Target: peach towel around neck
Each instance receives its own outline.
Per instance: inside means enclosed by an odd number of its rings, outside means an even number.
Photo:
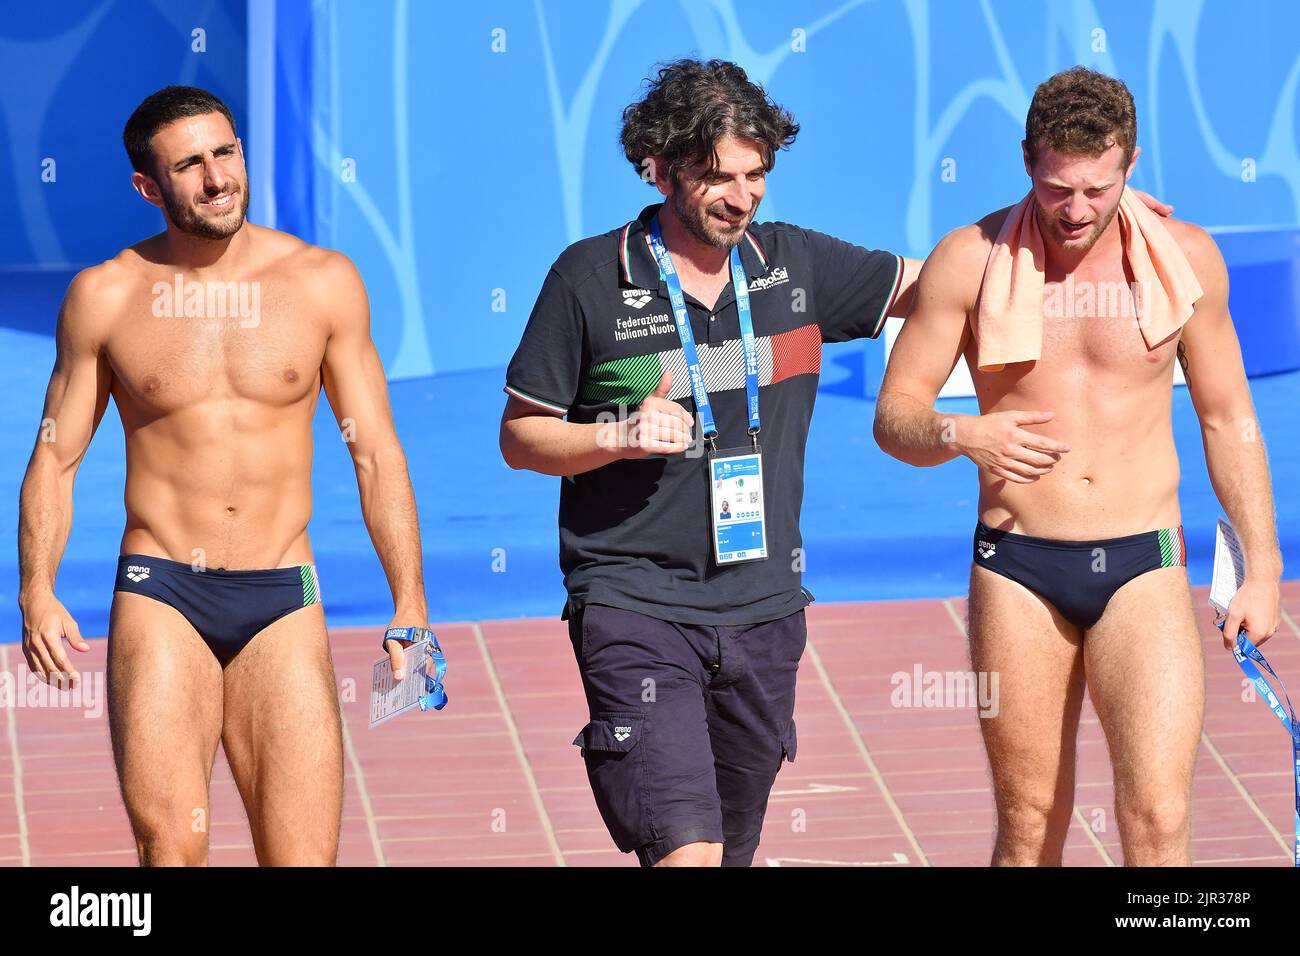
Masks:
[[[1044,243],[1034,211],[1032,190],[1009,213],[993,245],[985,268],[973,332],[976,340],[978,368],[983,371],[999,371],[1007,364],[1040,359],[1044,316]],[[1140,290],[1141,331],[1149,350],[1166,339],[1190,318],[1195,302],[1204,294],[1184,253],[1157,215],[1125,188],[1118,208],[1124,257]]]

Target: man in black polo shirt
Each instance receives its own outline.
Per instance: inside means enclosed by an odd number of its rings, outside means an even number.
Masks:
[[[617,230],[570,245],[551,268],[508,371],[500,447],[509,465],[561,476],[560,558],[569,599],[565,609],[591,718],[578,737],[598,807],[619,849],[636,852],[643,865],[749,865],[756,850],[768,796],[782,759],[795,759],[794,697],[796,669],[806,641],[800,529],[804,450],[817,388],[822,342],[878,336],[888,314],[905,315],[919,263],[783,223],[753,223],[777,150],[792,144],[799,126],[733,63],[681,60],[662,69],[645,97],[625,110],[622,141],[628,161],[667,198]]]

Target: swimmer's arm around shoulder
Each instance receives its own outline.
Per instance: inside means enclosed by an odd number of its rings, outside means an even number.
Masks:
[[[1211,236],[1195,226],[1183,223],[1183,243],[1204,292],[1182,332],[1179,353],[1191,397],[1200,422],[1208,471],[1214,490],[1235,529],[1245,554],[1247,569],[1246,582],[1230,610],[1224,637],[1235,640],[1237,625],[1243,622],[1255,643],[1273,633],[1279,624],[1278,583],[1283,569],[1277,536],[1271,483],[1264,438],[1254,408],[1228,303],[1228,274],[1221,255]]]
[[[60,638],[65,636],[78,650],[89,650],[70,615],[54,597],[54,582],[71,528],[74,480],[77,470],[106,409],[113,377],[106,353],[108,329],[119,308],[110,273],[117,266],[107,263],[80,272],[69,286],[57,320],[55,362],[46,393],[41,422],[20,493],[19,532],[19,603],[24,619],[24,651],[33,672],[44,678],[57,670],[75,674],[63,654]]]
[[[395,608],[394,626],[428,626],[418,515],[405,455],[395,430],[384,370],[370,334],[369,301],[361,278],[352,262],[339,253],[321,251],[327,258],[320,307],[329,317],[328,334],[321,371],[324,389],[354,463],[364,521],[392,592]]]
[[[907,319],[915,307],[919,275],[924,264],[924,260],[902,257],[903,271],[899,286],[899,290],[889,308],[888,316]]]
[[[915,301],[893,347],[877,402],[873,434],[883,451],[907,463],[920,466],[939,465],[962,453],[954,440],[954,416],[942,416],[933,408],[938,394],[964,350],[968,337],[967,316],[969,305],[965,291],[971,280],[963,275],[963,268],[969,268],[971,257],[965,246],[972,241],[959,230],[946,236],[925,261],[914,287]]]

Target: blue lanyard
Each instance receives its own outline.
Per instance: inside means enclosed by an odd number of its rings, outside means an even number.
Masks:
[[[668,286],[676,327],[683,349],[703,438],[712,445],[718,434],[707,392],[680,280],[663,240],[656,215],[649,224],[650,245],[658,264],[660,275]],[[745,367],[749,433],[755,444],[761,425],[759,413],[758,357],[747,286],[747,280],[737,247],[732,247],[730,254],[730,267],[740,325]]]
[[[1295,837],[1293,847],[1293,864],[1300,868],[1300,723],[1297,719],[1284,685],[1262,653],[1249,639],[1244,629],[1238,633],[1236,645],[1233,650],[1234,656],[1241,669],[1255,686],[1264,701],[1290,734],[1293,751],[1293,766],[1295,777]],[[1256,665],[1258,662],[1276,681],[1286,700],[1286,710]]]
[[[386,631],[380,645],[386,649],[387,640],[393,639],[426,644],[424,673],[425,693],[418,698],[421,712],[425,712],[429,709],[441,710],[448,703],[448,696],[443,686],[443,680],[447,671],[447,661],[434,632],[430,629],[416,627],[390,627]],[[433,674],[429,673],[429,663],[433,665]]]
[[[419,697],[420,710],[425,713],[430,708],[441,710],[448,703],[448,696],[443,686],[443,680],[447,671],[446,657],[434,635],[430,631],[430,645],[427,650],[427,658],[425,672],[425,694]],[[434,671],[432,675],[428,673],[430,663],[433,663]]]

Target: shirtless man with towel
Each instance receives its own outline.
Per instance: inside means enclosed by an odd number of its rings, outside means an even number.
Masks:
[[[1076,732],[1086,682],[1109,745],[1121,842],[1128,865],[1190,864],[1189,803],[1204,708],[1203,655],[1189,590],[1178,498],[1179,463],[1171,429],[1172,362],[1180,360],[1199,419],[1211,481],[1246,553],[1247,579],[1232,603],[1224,631],[1234,637],[1241,625],[1257,645],[1278,629],[1281,567],[1267,461],[1229,311],[1226,267],[1213,240],[1196,225],[1153,216],[1125,187],[1138,158],[1134,101],[1122,82],[1078,66],[1039,85],[1028,113],[1022,153],[1033,188],[1022,202],[948,234],[929,257],[921,274],[917,302],[894,347],[878,401],[875,432],[882,449],[907,463],[930,467],[964,454],[979,467],[980,494],[969,601],[972,667],[1000,673],[1000,712],[980,722],[991,767],[997,812],[994,865],[1059,865],[1074,806]],[[972,372],[981,415],[945,416],[933,410],[938,392],[963,354]]]

